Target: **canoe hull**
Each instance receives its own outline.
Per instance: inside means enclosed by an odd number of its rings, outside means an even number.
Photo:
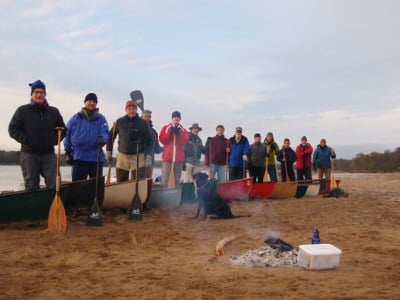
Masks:
[[[10,192],[0,194],[0,223],[14,222],[27,220],[32,221],[47,219],[51,204],[55,195],[55,189],[45,189],[29,192],[22,191]],[[95,178],[87,180],[65,183],[62,184],[60,188],[60,195],[67,212],[73,210],[83,208],[89,208],[93,203],[95,195]],[[101,204],[103,202],[104,194],[104,177],[99,178],[97,201]]]
[[[243,179],[242,179],[230,181],[218,183],[216,191],[224,200],[249,200],[251,188],[252,188],[253,180],[252,178],[245,178]]]
[[[273,199],[285,199],[292,198],[295,196],[297,189],[297,182],[277,182],[274,187],[272,194],[270,198]]]
[[[272,194],[275,184],[275,182],[264,182],[260,183],[253,183],[251,187],[250,193],[249,195],[251,199],[269,198]]]
[[[112,183],[105,186],[104,191],[104,200],[101,208],[105,210],[109,209],[122,208],[128,209],[135,194],[136,190],[136,181],[131,180],[126,182]],[[146,201],[148,193],[148,179],[143,179],[138,181],[138,187],[139,191],[138,195],[140,200],[142,204]]]
[[[181,188],[163,188],[162,186],[158,185],[153,185],[150,198],[148,202],[148,206],[155,208],[163,208],[172,209],[177,208],[181,204],[181,200],[182,192]]]

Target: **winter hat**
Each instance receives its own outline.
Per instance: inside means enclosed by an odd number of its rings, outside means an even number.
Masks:
[[[307,141],[307,137],[305,136],[304,135],[301,139],[301,141]]]
[[[133,107],[137,108],[137,104],[135,100],[127,100],[126,102],[125,109],[127,109],[129,107]]]
[[[255,133],[254,136],[254,138],[258,137],[261,138],[261,137],[260,133]]]
[[[236,127],[235,129],[236,133],[238,131],[242,132],[242,127]]]
[[[84,102],[91,100],[97,103],[98,102],[97,95],[94,93],[90,93],[88,94],[87,94],[84,100]]]
[[[43,89],[45,92],[46,94],[46,87],[44,83],[44,82],[41,81],[41,80],[37,80],[31,83],[29,83],[29,85],[31,88],[31,95],[32,95],[34,90],[38,88]]]
[[[274,138],[274,137],[272,132],[268,132],[266,136],[266,137],[270,137]]]
[[[173,112],[172,113],[171,118],[179,117],[177,118],[181,119],[181,113],[179,111],[175,111]]]

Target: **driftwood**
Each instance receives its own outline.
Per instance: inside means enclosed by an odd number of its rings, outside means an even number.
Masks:
[[[219,241],[216,246],[216,254],[217,256],[221,256],[224,255],[224,246],[229,243],[237,239],[237,237],[236,235],[232,235],[232,236],[227,237]]]

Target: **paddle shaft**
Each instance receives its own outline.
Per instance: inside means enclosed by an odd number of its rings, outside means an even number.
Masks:
[[[268,181],[268,169],[269,153],[271,147],[269,146],[271,145],[267,145],[266,148],[266,161],[265,166],[266,168],[264,174],[263,180],[264,182]]]
[[[173,134],[173,148],[172,159],[171,168],[169,176],[168,184],[168,188],[174,188],[176,187],[175,176],[175,172],[174,167],[175,169],[176,150],[176,136],[177,135]]]
[[[287,181],[291,181],[291,179],[289,178],[287,166],[286,156],[285,152],[285,148],[283,146],[282,148],[283,156],[285,169],[286,177]]]
[[[225,181],[228,181],[229,179],[229,153],[230,152],[226,151],[226,158],[225,157],[226,161],[225,174]],[[227,148],[226,150],[228,149],[230,145],[229,140],[226,143],[226,148]]]
[[[111,182],[111,175],[112,161],[111,158],[108,162],[108,169],[107,176],[106,185],[109,185]],[[112,133],[111,146],[110,148],[111,156],[112,158],[113,146],[115,138],[116,124],[116,123],[114,123],[113,126]]]
[[[131,220],[142,220],[142,204],[139,198],[139,146],[139,141],[136,141],[136,174],[135,193],[132,199],[129,209],[129,214],[128,219]]]

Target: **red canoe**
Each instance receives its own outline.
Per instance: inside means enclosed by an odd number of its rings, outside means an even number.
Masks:
[[[242,179],[230,181],[218,183],[216,191],[224,200],[249,200],[250,191],[252,187],[253,182],[253,178],[246,178]]]
[[[254,199],[261,198],[269,198],[272,194],[275,184],[275,182],[265,182],[261,183],[253,183],[250,192],[250,198]]]

